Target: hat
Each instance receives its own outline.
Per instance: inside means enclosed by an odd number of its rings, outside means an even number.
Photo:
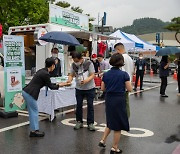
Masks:
[[[97,58],[97,55],[96,54],[92,54],[91,57],[92,58]]]

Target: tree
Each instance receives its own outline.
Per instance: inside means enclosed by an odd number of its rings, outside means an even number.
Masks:
[[[5,0],[0,0],[0,19],[1,23],[3,26],[3,33],[7,34],[8,29],[12,26],[19,26],[23,25],[34,24],[47,23],[48,21],[48,12],[49,14],[48,5],[48,0],[9,0],[3,1]]]
[[[123,26],[125,27],[119,28],[119,29],[127,33],[131,33],[136,35],[147,34],[149,33],[164,32],[169,30],[165,30],[164,27],[170,23],[166,22],[163,22],[162,20],[154,18],[139,18],[141,19],[136,19],[134,20],[132,25],[128,26]]]
[[[90,14],[86,14],[88,17],[89,15],[89,31],[93,31],[93,26],[91,22],[95,20],[95,18],[94,17],[90,17]]]
[[[180,40],[178,40],[178,35],[180,32],[180,17],[176,17],[172,19],[170,24],[167,26],[165,28],[171,31],[175,31],[176,33],[175,34],[175,38],[178,43],[180,43]]]
[[[79,7],[71,7],[71,11],[72,10],[76,12],[81,13],[84,11]]]
[[[48,0],[52,5],[55,1],[56,0]]]
[[[68,2],[62,1],[60,1],[55,4],[61,7],[66,8],[70,7],[70,4]]]

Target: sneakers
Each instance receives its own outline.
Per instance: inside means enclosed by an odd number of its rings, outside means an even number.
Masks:
[[[83,123],[81,122],[77,122],[74,128],[76,130],[77,130],[81,128],[83,128]]]
[[[95,128],[93,124],[92,123],[88,125],[88,129],[91,131],[95,131]]]
[[[77,122],[75,126],[74,127],[75,130],[80,130],[78,129],[83,128],[83,123],[81,122]],[[88,127],[89,130],[91,131],[95,131],[95,128],[93,124],[89,124]]]
[[[31,131],[29,137],[44,137],[45,133],[43,132],[39,132],[41,131],[37,130],[34,132]]]

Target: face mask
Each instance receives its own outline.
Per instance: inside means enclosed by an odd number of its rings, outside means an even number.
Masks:
[[[52,57],[58,57],[58,54],[54,54],[53,52]]]
[[[77,66],[80,66],[81,64],[82,63],[78,62],[74,64]]]
[[[139,57],[139,59],[143,59],[143,57]]]

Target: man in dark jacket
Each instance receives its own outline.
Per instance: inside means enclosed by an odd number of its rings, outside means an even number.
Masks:
[[[135,69],[136,74],[136,78],[134,90],[136,91],[137,86],[139,78],[140,76],[140,90],[145,90],[141,87],[143,87],[143,80],[144,74],[146,71],[146,62],[143,58],[143,54],[141,53],[139,54],[139,58],[135,63],[135,67],[136,71]]]
[[[38,113],[37,101],[39,94],[41,88],[45,86],[49,87],[50,89],[54,89],[54,90],[58,89],[61,84],[52,84],[50,79],[50,75],[49,72],[51,72],[54,70],[55,66],[55,62],[54,58],[47,58],[45,62],[45,68],[43,68],[36,72],[36,73],[33,78],[27,86],[23,88],[22,94],[27,104],[28,112],[29,112],[30,128],[31,129],[29,137],[42,137],[46,134],[44,132],[40,132],[39,130]]]
[[[55,60],[55,69],[51,72],[50,73],[49,71],[50,77],[58,77],[62,76],[61,69],[61,63],[59,57],[58,59],[58,54],[59,52],[57,48],[52,48],[51,52],[52,56]]]

